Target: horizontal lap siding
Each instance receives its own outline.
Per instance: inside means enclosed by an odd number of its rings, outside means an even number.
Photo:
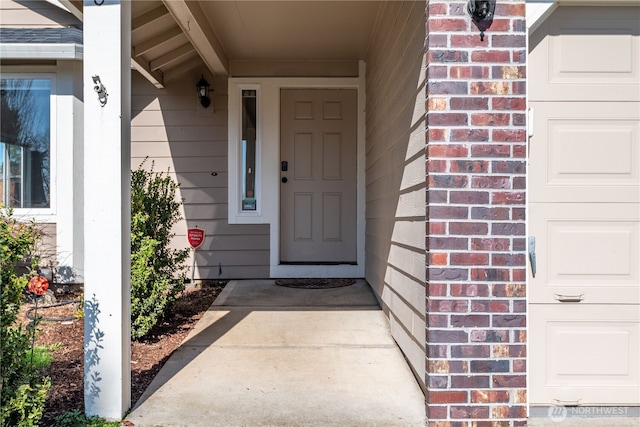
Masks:
[[[58,271],[57,267],[58,267],[56,259],[57,255],[57,238],[58,228],[56,223],[37,223],[35,227],[40,236],[36,243],[36,255],[39,260],[39,267],[50,268],[54,271]],[[65,271],[60,271],[59,274],[63,276],[61,279],[71,279],[71,277],[63,277],[71,273],[65,269]]]
[[[162,90],[157,90],[135,73],[132,78],[132,168],[136,168],[146,160],[145,167],[150,168],[153,161],[155,171],[167,172],[181,184],[178,196],[185,201],[182,212],[184,219],[174,227],[175,236],[174,247],[187,247],[186,230],[197,226],[205,231],[206,240],[196,253],[196,279],[233,278],[266,278],[269,274],[269,229],[267,225],[228,225],[228,214],[227,100],[227,78],[210,79],[212,86],[212,104],[207,110],[200,107],[195,91],[195,84],[200,75],[189,76]]]
[[[424,386],[425,358],[425,134],[424,116],[425,84],[424,78],[425,2],[389,2],[382,8],[367,60],[366,209],[366,277],[381,301],[390,321],[392,333],[420,381]]]

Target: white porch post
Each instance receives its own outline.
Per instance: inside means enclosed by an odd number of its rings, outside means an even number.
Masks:
[[[84,382],[85,411],[87,415],[97,415],[110,419],[121,419],[131,405],[130,350],[130,97],[131,73],[130,39],[131,33],[130,0],[84,0],[84,164],[85,306],[85,324],[84,341],[85,351]],[[97,75],[109,94],[103,107],[94,88],[93,76]]]

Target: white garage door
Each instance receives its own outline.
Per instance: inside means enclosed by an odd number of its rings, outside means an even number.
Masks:
[[[567,404],[598,405],[640,405],[640,7],[560,7],[530,36],[529,79],[529,98],[533,114],[529,172],[529,235],[535,238],[537,273],[529,276],[530,350],[530,401],[532,405]]]

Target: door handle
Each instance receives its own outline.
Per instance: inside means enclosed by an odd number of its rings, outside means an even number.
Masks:
[[[576,295],[569,295],[555,294],[554,298],[558,301],[561,302],[575,302],[573,303],[581,302],[584,298],[584,294]]]
[[[537,269],[536,262],[536,244],[535,237],[531,235],[528,239],[528,248],[531,270],[533,278],[535,278]]]
[[[555,401],[555,406],[574,407],[578,407],[582,405],[582,399],[575,400],[571,401],[566,400],[554,399],[556,398],[552,399]]]

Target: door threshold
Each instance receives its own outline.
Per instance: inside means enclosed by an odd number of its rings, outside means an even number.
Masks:
[[[336,262],[321,262],[323,261],[315,262],[302,261],[298,262],[288,262],[282,261],[281,260],[280,265],[308,265],[312,266],[325,265],[329,266],[342,265],[357,265],[357,262],[343,262],[342,261]]]
[[[327,264],[323,263],[313,264],[305,263],[287,264],[281,263],[270,266],[270,277],[275,278],[298,278],[302,277],[309,278],[360,278],[364,277],[364,269],[363,265],[354,263],[352,264]]]

